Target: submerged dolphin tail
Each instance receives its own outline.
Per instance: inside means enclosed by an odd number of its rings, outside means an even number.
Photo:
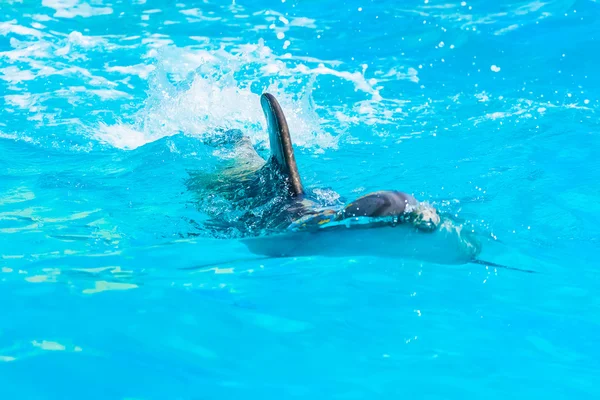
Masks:
[[[519,268],[515,267],[511,267],[495,263],[482,260],[478,259],[473,260],[469,263],[483,265],[487,267],[501,268],[504,269],[523,272],[528,273],[537,273],[537,271]]]
[[[248,257],[231,260],[224,260],[220,262],[216,261],[214,262],[187,267],[177,268],[180,270],[198,270],[211,269],[230,266],[234,264],[257,261],[290,258],[285,256],[258,256],[256,257]],[[538,273],[538,271],[511,267],[481,260],[475,259],[469,263],[481,265],[488,267],[500,268],[515,271],[527,273]]]
[[[264,93],[261,97],[261,104],[268,126],[270,147],[271,149],[271,162],[275,163],[281,172],[289,180],[290,190],[293,196],[298,196],[303,195],[304,191],[296,163],[294,153],[291,137],[285,116],[278,102],[274,96],[268,93]]]

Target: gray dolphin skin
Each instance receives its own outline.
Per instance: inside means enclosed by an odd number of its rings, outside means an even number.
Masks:
[[[261,96],[261,104],[268,126],[270,147],[273,159],[279,167],[282,174],[288,179],[290,192],[294,196],[301,196],[305,194],[303,189],[295,159],[291,137],[285,116],[279,104],[273,95],[266,93]]]
[[[266,93],[259,98],[268,127],[270,150],[269,160],[231,175],[234,179],[223,178],[220,183],[228,188],[224,192],[238,193],[243,188],[244,201],[254,201],[253,205],[272,202],[273,198],[278,198],[276,205],[267,212],[266,221],[261,226],[261,234],[239,239],[252,254],[261,258],[298,257],[312,256],[335,257],[372,256],[395,259],[410,258],[442,264],[459,264],[472,263],[527,272],[535,272],[478,260],[481,246],[473,233],[464,229],[449,216],[440,215],[430,204],[420,202],[409,194],[393,190],[379,191],[365,195],[344,206],[338,207],[323,207],[305,192],[294,154],[293,145],[288,125],[281,106],[273,95]],[[233,141],[248,153],[254,149],[239,131]]]

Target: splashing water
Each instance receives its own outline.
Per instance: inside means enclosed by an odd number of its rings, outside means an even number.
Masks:
[[[166,136],[183,133],[202,139],[217,129],[240,129],[258,144],[264,144],[266,127],[256,92],[256,87],[260,88],[258,92],[270,91],[278,95],[283,106],[290,111],[287,116],[289,124],[294,127],[294,141],[298,146],[328,148],[335,146],[335,137],[322,131],[320,119],[311,105],[311,83],[314,79],[310,72],[293,74],[292,79],[269,84],[262,76],[262,71],[278,65],[268,46],[248,46],[239,54],[223,51],[191,53],[175,49],[157,55],[159,66],[152,74],[149,82],[151,89],[144,108],[136,113],[133,126],[121,124],[103,125],[98,138],[120,148],[131,149]],[[173,59],[191,60],[192,64],[173,64]],[[183,70],[183,65],[192,68]]]

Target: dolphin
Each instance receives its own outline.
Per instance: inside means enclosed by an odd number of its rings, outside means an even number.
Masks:
[[[240,164],[235,162],[216,178],[205,183],[210,189],[245,207],[262,209],[259,217],[251,213],[241,214],[236,222],[257,228],[246,231],[239,240],[255,258],[316,257],[349,257],[372,256],[393,259],[414,259],[441,264],[482,264],[487,266],[517,270],[530,273],[535,271],[520,269],[480,260],[481,245],[472,231],[466,229],[451,216],[442,214],[428,203],[419,201],[410,194],[395,190],[384,190],[367,194],[345,205],[323,205],[304,188],[295,157],[291,135],[283,110],[273,94],[265,93],[259,98],[267,124],[270,148],[270,155],[267,160],[262,159],[253,148],[248,138],[238,131],[233,131],[221,138],[219,144],[232,144],[245,161]],[[207,225],[217,229],[228,227],[232,222],[222,221],[223,215],[219,215]],[[245,260],[235,260],[219,264],[227,264]],[[201,268],[211,265],[192,267]]]

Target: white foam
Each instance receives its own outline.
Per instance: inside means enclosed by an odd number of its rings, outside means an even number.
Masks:
[[[31,342],[33,346],[41,349],[47,351],[64,351],[66,350],[66,346],[58,342],[42,340],[41,343],[35,340]]]
[[[6,36],[7,34],[11,33],[26,36],[32,36],[37,38],[41,38],[44,34],[39,30],[18,25],[16,20],[6,22],[0,22],[0,35]]]
[[[21,60],[24,61],[28,61],[30,57],[41,58],[49,57],[48,50],[52,47],[48,42],[42,41],[32,43],[28,42],[22,42],[12,37],[10,42],[14,50],[4,51],[6,52],[0,52],[0,57],[5,57],[13,61]]]
[[[106,43],[106,41],[104,38],[92,36],[86,36],[81,33],[82,32],[74,31],[68,35],[68,41],[73,44],[86,48],[90,48],[98,46],[98,45]]]
[[[480,102],[488,102],[489,100],[489,96],[485,91],[480,93],[475,94],[475,96],[478,100]]]
[[[508,114],[504,112],[494,112],[485,115],[486,118],[493,120],[499,119],[506,118]]]
[[[150,73],[155,70],[155,65],[139,64],[129,66],[119,66],[107,67],[104,69],[108,72],[114,72],[123,74],[128,75],[135,75],[143,79],[147,79]]]
[[[142,44],[144,44],[153,49],[161,48],[168,45],[173,44],[173,40],[164,35],[156,34],[154,34],[149,37],[142,39]]]
[[[515,30],[519,28],[519,25],[517,24],[513,24],[501,29],[500,29],[495,32],[494,31],[494,35],[503,35],[507,33]]]
[[[353,73],[345,71],[339,71],[320,65],[320,66],[310,71],[313,73],[325,75],[331,75],[353,82],[355,85],[356,89],[373,95],[373,100],[380,100],[381,98],[379,91],[375,89],[373,85],[369,84],[365,78],[364,75],[359,72],[355,72]]]
[[[122,98],[132,98],[130,97],[132,96],[127,93],[120,91],[112,89],[97,89],[93,90],[88,91],[94,94],[101,98],[103,100],[112,100]]]
[[[180,10],[179,12],[184,15],[189,16],[193,16],[197,17],[201,15],[201,11],[197,8],[193,8],[195,9],[190,9]]]
[[[153,139],[147,136],[144,132],[138,131],[126,125],[121,124],[111,125],[107,125],[101,122],[99,129],[95,137],[102,142],[109,144],[114,147],[126,150],[132,150],[149,142]]]
[[[28,93],[21,95],[4,95],[5,102],[9,105],[17,106],[22,109],[28,109],[34,105],[36,101],[35,97]]]
[[[109,15],[113,13],[113,9],[109,7],[95,7],[85,2],[80,3],[79,0],[42,0],[42,5],[46,7],[53,8],[55,12],[54,16],[62,18],[72,18],[80,16],[84,18],[101,15]]]
[[[315,29],[316,27],[315,22],[317,22],[313,19],[308,18],[304,17],[297,17],[292,19],[289,23],[290,26],[302,27],[307,28]]]
[[[32,16],[33,19],[37,21],[44,22],[51,21],[52,19],[52,18],[44,14],[36,14]]]
[[[0,73],[3,75],[0,75],[0,79],[13,83],[19,83],[25,81],[29,81],[35,79],[35,75],[30,71],[26,70],[22,70],[15,66],[10,66],[12,67],[8,67],[0,69]]]
[[[194,17],[192,18],[188,18],[189,23],[190,22],[205,21],[218,21],[222,19],[221,17],[211,17],[204,15],[202,11],[201,10],[197,8],[192,8],[194,9],[179,10],[180,13],[189,17]]]
[[[536,0],[532,2],[524,5],[518,8],[514,11],[514,14],[519,15],[524,15],[532,12],[536,12],[540,10],[540,9],[548,4],[540,1]]]
[[[382,77],[386,80],[390,80],[392,78],[399,80],[408,80],[415,83],[419,83],[418,71],[414,68],[410,67],[405,72],[397,71],[395,67],[391,69]]]

